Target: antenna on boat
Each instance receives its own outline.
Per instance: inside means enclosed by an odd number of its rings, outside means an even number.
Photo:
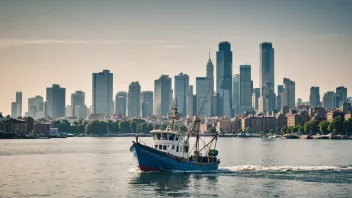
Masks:
[[[209,95],[212,93],[212,89],[211,80],[210,80],[207,78],[209,82],[208,91],[208,92],[205,99],[199,109],[197,114],[196,115],[189,131],[188,132],[186,141],[188,142],[192,132],[195,132],[196,138],[195,150],[195,154],[198,156],[200,155],[199,142],[199,136],[200,122],[201,122],[199,117],[205,112],[207,106],[208,100]],[[212,141],[217,138],[217,134]],[[203,150],[203,149],[204,148],[200,149]]]

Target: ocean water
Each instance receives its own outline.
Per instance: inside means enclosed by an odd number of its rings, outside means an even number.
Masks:
[[[294,140],[250,138],[220,138],[218,143],[219,157],[221,161],[219,170],[210,172],[173,172],[163,173],[159,172],[143,173],[137,169],[132,154],[129,150],[134,138],[130,137],[120,138],[80,138],[38,140],[0,140],[0,197],[127,197],[352,197],[352,141],[346,140]],[[151,144],[152,138],[141,138],[147,144]]]

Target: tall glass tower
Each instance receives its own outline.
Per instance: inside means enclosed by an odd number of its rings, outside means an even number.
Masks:
[[[275,96],[276,98],[274,91],[275,86],[274,79],[274,48],[272,47],[272,43],[266,42],[260,44],[260,65],[259,84],[261,92],[260,94],[259,105],[259,112],[266,112],[275,110],[276,105],[275,102]]]
[[[231,117],[232,107],[232,55],[231,46],[229,42],[225,41],[226,42],[220,42],[219,45],[219,50],[217,51],[216,70],[216,92],[218,97],[217,102],[217,112],[218,116],[222,116]]]
[[[186,117],[187,113],[186,114],[187,105],[186,101],[188,89],[189,89],[189,76],[186,74],[180,73],[180,74],[175,76],[174,79],[174,90],[175,94],[174,98],[176,98],[178,103],[178,110],[181,115],[181,116]]]
[[[155,80],[154,83],[154,107],[153,109],[154,115],[158,115],[167,116],[171,109],[172,101],[172,82],[171,78],[167,75],[161,75],[160,78]]]
[[[111,115],[113,112],[113,74],[108,70],[104,70],[101,72],[97,73],[93,73],[92,77],[93,85],[92,83],[93,93],[93,98],[92,102],[93,106],[93,114],[100,114]]]

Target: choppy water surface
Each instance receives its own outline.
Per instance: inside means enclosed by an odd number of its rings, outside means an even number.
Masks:
[[[212,172],[202,172],[142,173],[136,169],[133,157],[129,150],[133,138],[69,138],[65,139],[35,140],[0,140],[0,197],[39,197],[43,196],[60,197],[159,197],[168,196],[182,197],[191,196],[212,197],[216,196],[223,197],[352,197],[352,141],[259,139],[220,138],[218,145],[221,161],[219,170]],[[151,143],[151,138],[142,138],[147,145]]]

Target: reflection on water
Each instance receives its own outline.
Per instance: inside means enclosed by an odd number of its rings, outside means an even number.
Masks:
[[[130,182],[130,189],[135,192],[139,192],[147,191],[151,189],[154,189],[157,195],[164,196],[186,196],[188,195],[186,190],[191,182],[190,177],[190,173],[181,173],[159,172],[151,172],[149,173],[138,173]]]
[[[151,195],[160,196],[167,196],[180,197],[191,196],[195,194],[200,195],[209,195],[209,192],[216,192],[218,187],[218,180],[217,173],[183,173],[161,172],[152,172],[148,173],[138,173],[129,183],[129,188],[132,194],[144,192],[152,190]],[[190,191],[190,189],[194,189],[194,192]]]

